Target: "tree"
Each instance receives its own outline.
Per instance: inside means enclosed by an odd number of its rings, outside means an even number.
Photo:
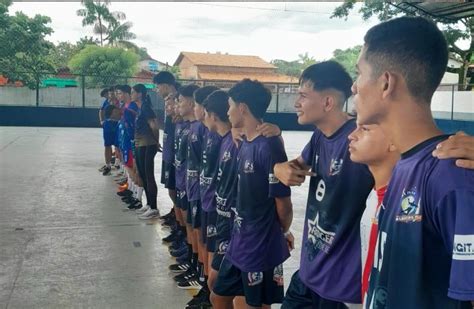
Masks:
[[[0,1],[0,74],[13,81],[21,81],[26,85],[32,89],[36,87],[37,82],[44,73],[54,71],[54,66],[49,55],[54,45],[44,38],[54,31],[48,25],[51,21],[49,17],[40,15],[35,15],[32,19],[21,12],[17,12],[13,17],[8,14],[8,7],[12,1]]]
[[[300,63],[296,60],[292,61],[288,61],[277,59],[271,61],[271,64],[275,65],[277,68],[277,72],[284,75],[296,77],[298,78],[301,74],[303,69],[301,63]]]
[[[342,65],[343,65],[354,81],[355,79],[357,74],[356,73],[356,69],[355,67],[357,63],[358,57],[360,53],[362,47],[361,45],[357,45],[357,46],[351,48],[343,49],[345,50],[337,49],[333,52],[333,56],[332,60],[334,60],[338,62]]]
[[[126,22],[122,23],[118,22],[112,22],[107,30],[107,36],[105,40],[112,46],[118,46],[129,47],[133,44],[133,49],[140,49],[136,45],[130,42],[129,41],[136,38],[136,35],[130,31],[133,24],[130,22]]]
[[[299,54],[299,60],[297,60],[301,63],[303,70],[313,64],[316,64],[317,62],[314,58],[309,56],[307,51],[305,54]]]
[[[70,60],[69,65],[73,73],[77,74],[86,75],[86,86],[95,88],[99,87],[103,87],[120,83],[125,83],[126,78],[132,76],[137,72],[139,57],[134,52],[125,50],[120,48],[108,47],[103,47],[88,45]]]
[[[82,22],[82,26],[87,26],[92,25],[95,34],[99,35],[100,41],[100,45],[103,46],[104,40],[104,36],[107,34],[108,24],[116,22],[121,19],[125,19],[125,14],[121,12],[116,12],[112,13],[109,9],[110,0],[82,0],[81,3],[85,8],[77,10],[77,15],[83,17]]]
[[[460,19],[458,23],[448,22],[444,20],[431,17],[418,10],[414,10],[407,12],[401,9],[399,5],[384,1],[372,1],[366,0],[359,11],[362,15],[363,19],[366,20],[375,15],[382,21],[387,20],[400,15],[419,16],[427,17],[440,24],[447,41],[450,54],[462,63],[461,68],[447,68],[447,72],[458,73],[460,88],[465,89],[467,82],[466,77],[469,66],[472,62],[471,58],[474,53],[474,17],[468,17]],[[354,9],[355,0],[346,0],[343,4],[334,10],[332,17],[342,18],[346,18],[351,10]],[[470,41],[468,49],[462,49],[458,46],[459,41],[464,39]]]

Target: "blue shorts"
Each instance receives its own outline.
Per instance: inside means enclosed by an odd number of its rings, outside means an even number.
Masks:
[[[106,147],[113,146],[117,146],[117,141],[116,137],[117,135],[116,131],[116,127],[114,127],[108,122],[104,122],[103,129],[103,134],[104,146]]]
[[[214,287],[213,292],[218,295],[223,296],[245,296],[246,303],[251,306],[260,307],[264,304],[269,305],[282,302],[284,293],[283,272],[283,266],[280,265],[270,270],[259,272],[243,272],[235,266],[226,258],[223,258]]]
[[[188,204],[189,204],[186,193],[185,191],[176,190],[177,194],[177,199],[176,197],[177,203],[177,207],[182,210],[187,211],[189,207]]]
[[[216,228],[217,217],[217,213],[214,209],[214,211],[210,211],[208,212],[203,210],[204,215],[206,218],[205,225],[203,225],[203,232],[208,253],[209,252],[215,253],[216,249],[217,227]]]
[[[175,173],[175,168],[173,164],[174,163],[170,163],[163,161],[162,160],[161,179],[161,183],[164,184],[165,188],[172,190],[176,190]]]

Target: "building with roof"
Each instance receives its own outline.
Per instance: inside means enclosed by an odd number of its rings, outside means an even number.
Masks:
[[[219,52],[214,53],[181,52],[173,65],[180,67],[180,78],[184,79],[188,79],[212,81],[239,81],[245,78],[256,79],[265,83],[293,83],[298,82],[297,78],[277,73],[277,67],[269,63],[257,56],[224,54]]]

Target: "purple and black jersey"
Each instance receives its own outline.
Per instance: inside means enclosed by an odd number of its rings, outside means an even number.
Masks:
[[[216,209],[218,216],[216,226],[217,231],[216,246],[216,253],[224,255],[228,247],[232,232],[233,222],[233,213],[235,212],[237,197],[237,175],[238,163],[237,158],[239,151],[233,140],[231,132],[230,130],[222,139],[220,148],[218,172],[216,182],[216,190],[215,195],[216,205]]]
[[[259,136],[252,141],[243,140],[238,157],[238,180],[237,205],[234,216],[234,222],[232,236],[226,256],[233,265],[245,272],[260,272],[272,269],[286,260],[289,256],[288,245],[283,235],[282,228],[277,215],[275,198],[289,197],[291,193],[290,188],[285,186],[276,179],[273,174],[273,164],[286,161],[287,157],[282,142],[279,137],[265,138],[267,137]]]
[[[455,167],[455,160],[440,160],[432,156],[432,152],[438,143],[448,136],[438,136],[421,143],[402,155],[402,159],[396,165],[379,214],[377,242],[367,297],[364,299],[365,308],[471,308],[470,300],[474,300],[474,171]]]
[[[175,161],[176,189],[182,191],[186,191],[186,168],[187,148],[189,139],[188,137],[190,130],[190,121],[184,121],[176,123],[175,140]]]
[[[203,210],[208,212],[216,210],[215,196],[216,188],[216,181],[218,172],[219,158],[220,147],[222,138],[218,133],[209,131],[208,130],[202,152],[202,158],[200,180],[201,203]]]
[[[189,141],[187,145],[186,174],[186,192],[188,197],[188,201],[195,201],[200,200],[200,195],[199,178],[201,167],[202,154],[203,144],[205,141],[205,137],[207,133],[207,129],[202,122],[195,120],[190,123]]]
[[[175,129],[176,129],[171,117],[169,116],[165,116],[164,132],[163,137],[163,147],[162,158],[164,162],[169,163],[173,163],[174,161],[174,145]]]
[[[311,177],[305,218],[299,275],[303,283],[314,292],[324,298],[336,301],[350,303],[361,303],[361,261],[360,220],[366,205],[367,198],[374,185],[374,180],[366,165],[354,163],[350,160],[348,135],[356,128],[355,120],[349,120],[330,137],[325,137],[319,129],[314,132],[310,142],[306,145],[301,155],[304,161],[317,176]]]

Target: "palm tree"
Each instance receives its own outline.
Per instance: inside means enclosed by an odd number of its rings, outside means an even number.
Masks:
[[[81,3],[85,8],[77,10],[77,15],[83,17],[82,24],[84,26],[93,25],[93,29],[94,33],[100,35],[100,43],[102,47],[104,40],[103,37],[107,31],[107,27],[105,23],[109,23],[117,22],[117,19],[125,19],[125,14],[121,12],[110,12],[108,7],[110,3],[110,0],[82,0]]]
[[[117,21],[109,24],[107,31],[107,36],[105,39],[109,45],[116,46],[122,46],[129,49],[136,49],[136,45],[128,41],[135,39],[136,35],[130,31],[130,30],[133,25],[131,22],[127,22],[121,23]]]

